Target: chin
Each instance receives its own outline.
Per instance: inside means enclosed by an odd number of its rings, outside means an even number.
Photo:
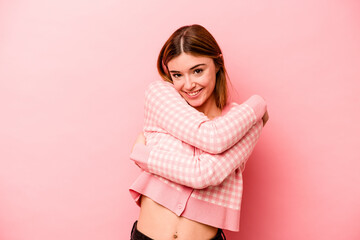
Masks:
[[[192,100],[188,100],[190,101],[186,100],[190,106],[191,106],[195,108],[199,107],[203,105],[203,102],[191,101]]]

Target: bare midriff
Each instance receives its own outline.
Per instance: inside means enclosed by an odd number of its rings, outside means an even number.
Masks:
[[[218,230],[217,228],[194,221],[180,216],[180,217],[175,214],[166,208],[155,202],[149,198],[143,195],[141,198],[141,208],[139,217],[137,225],[137,229],[144,234],[153,239],[160,240],[171,240],[169,239],[184,240],[192,239],[199,240],[208,240],[214,237]]]

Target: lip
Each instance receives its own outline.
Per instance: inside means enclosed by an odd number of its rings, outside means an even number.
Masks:
[[[192,91],[191,93],[198,92],[194,95],[189,95],[189,93],[185,91],[184,92],[188,98],[193,99],[200,95],[201,91],[202,93],[203,88],[200,89],[196,91]]]

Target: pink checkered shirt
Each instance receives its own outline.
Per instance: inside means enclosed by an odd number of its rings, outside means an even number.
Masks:
[[[263,126],[262,117],[266,111],[266,103],[260,96],[254,95],[242,104],[231,103],[224,108],[220,117],[210,120],[202,113],[190,106],[186,102],[174,88],[172,84],[164,81],[155,81],[147,88],[145,96],[145,117],[144,132],[146,139],[146,145],[136,144],[130,157],[144,170],[130,188],[130,192],[138,205],[141,194],[145,195],[172,211],[176,214],[196,221],[216,227],[233,231],[239,231],[240,212],[242,193],[242,171],[259,138]]]

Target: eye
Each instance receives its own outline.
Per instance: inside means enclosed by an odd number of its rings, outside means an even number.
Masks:
[[[179,78],[181,75],[182,74],[172,74],[173,78]]]
[[[196,74],[198,74],[202,72],[204,70],[200,69],[195,69],[194,72]]]

